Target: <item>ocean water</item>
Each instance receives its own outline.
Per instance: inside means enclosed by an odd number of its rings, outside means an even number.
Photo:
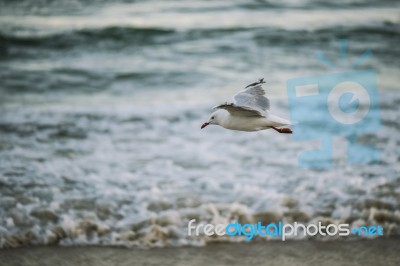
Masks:
[[[242,241],[242,238],[187,237],[187,222],[194,218],[198,222],[225,223],[234,220],[245,222],[264,221],[348,223],[354,226],[380,224],[386,235],[400,235],[400,86],[400,3],[396,1],[370,1],[350,0],[327,4],[318,0],[254,1],[94,1],[0,1],[0,248],[34,245],[120,245],[137,247],[203,245],[213,241]],[[372,68],[377,70],[382,126],[378,132],[362,136],[363,141],[381,149],[382,161],[367,165],[347,164],[344,139],[336,139],[335,168],[323,170],[301,169],[296,158],[300,152],[313,147],[314,143],[294,141],[290,136],[267,131],[249,133],[229,131],[215,126],[200,131],[200,125],[207,120],[213,106],[226,100],[237,91],[258,78],[265,77],[273,113],[289,118],[285,85],[286,79],[334,72],[315,59],[315,52],[322,51],[334,62],[340,60],[339,40],[345,38],[349,41],[348,61],[353,62],[368,48],[375,55],[356,69]]]

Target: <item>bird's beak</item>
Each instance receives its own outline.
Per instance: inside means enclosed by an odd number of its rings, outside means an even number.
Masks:
[[[202,129],[209,125],[209,123],[208,122],[204,123],[201,127],[201,129]]]

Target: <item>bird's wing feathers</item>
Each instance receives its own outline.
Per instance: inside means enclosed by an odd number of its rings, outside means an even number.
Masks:
[[[222,104],[214,108],[224,109],[232,114],[244,116],[267,116],[267,111],[269,110],[270,106],[269,100],[264,96],[265,92],[262,86],[264,79],[260,79],[260,80],[247,86],[233,97],[233,103],[227,104]]]
[[[263,111],[265,111],[269,110],[270,106],[269,100],[264,96],[265,92],[261,84],[257,84],[257,85],[250,87],[246,89],[246,88],[238,93],[233,97],[234,101],[235,104],[239,106],[245,106],[250,108],[259,109]]]
[[[240,106],[236,105],[233,103],[225,103],[214,107],[214,109],[224,109],[228,111],[231,115],[242,116],[256,117],[265,116],[261,110],[258,110],[244,106]]]
[[[262,78],[257,81],[246,86],[245,89],[249,87],[253,87],[253,86],[261,84],[266,83],[264,80],[264,78]]]

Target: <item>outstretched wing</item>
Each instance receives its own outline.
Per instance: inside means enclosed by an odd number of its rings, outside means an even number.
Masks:
[[[229,103],[222,104],[214,108],[224,109],[234,115],[249,116],[267,116],[267,110],[269,110],[270,106],[269,100],[264,96],[265,92],[262,86],[264,79],[260,79],[260,80],[245,87],[245,89],[236,94],[233,98],[233,103]]]
[[[263,78],[258,81],[249,85],[243,90],[238,93],[233,97],[234,99],[234,103],[239,106],[243,106],[254,109],[259,110],[266,112],[270,107],[270,103],[268,99],[264,96],[265,92],[262,86],[263,83],[265,83]]]

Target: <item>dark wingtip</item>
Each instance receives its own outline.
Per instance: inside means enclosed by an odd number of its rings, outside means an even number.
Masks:
[[[244,87],[246,88],[258,85],[259,84],[267,83],[264,81],[264,78],[260,78],[258,81],[248,85],[249,86]]]

